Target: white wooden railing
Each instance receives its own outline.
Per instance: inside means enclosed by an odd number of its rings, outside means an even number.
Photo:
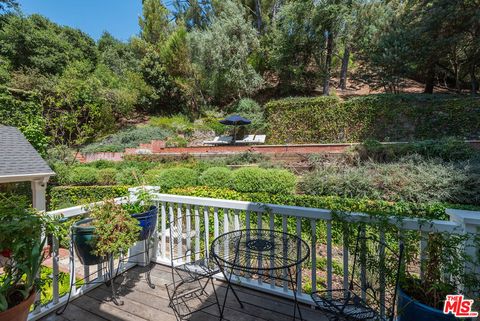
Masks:
[[[332,234],[332,223],[337,219],[331,210],[257,203],[164,194],[152,192],[153,200],[159,208],[158,226],[154,235],[154,243],[152,259],[155,263],[170,265],[171,261],[169,252],[167,223],[169,218],[178,221],[185,237],[172,240],[182,247],[199,246],[200,230],[204,231],[207,245],[221,234],[235,229],[255,227],[259,228],[280,229],[287,232],[289,222],[295,222],[295,233],[302,238],[302,226],[310,226],[311,269],[310,276],[312,291],[316,291],[317,277],[316,256],[317,240],[317,224],[325,225],[326,241],[326,287],[331,290],[334,276],[332,257],[334,247],[341,249],[343,262],[343,283],[347,288],[349,251],[346,242],[342,244],[334,244]],[[412,218],[389,217],[388,222],[398,227],[400,240],[407,231],[417,231],[421,235],[418,247],[419,258],[424,259],[428,233],[434,232],[461,233],[476,231],[480,226],[480,212],[448,210],[447,212],[451,217],[451,221],[442,221],[438,220],[428,221]],[[53,300],[47,305],[37,309],[30,316],[29,320],[35,320],[61,307],[66,301],[66,296],[60,297],[58,283],[58,242],[54,242],[53,277]],[[273,283],[265,283],[260,280],[236,279],[244,286],[288,298],[293,298],[293,292],[286,286],[278,286]],[[349,222],[359,222],[374,223],[377,219],[362,213],[342,213],[342,220]],[[48,213],[52,215],[62,214],[65,218],[88,214],[84,207],[79,206]],[[306,303],[311,303],[311,297],[303,291],[302,276],[300,271],[297,289],[298,300]],[[72,298],[80,296],[99,285],[84,285],[72,291]],[[83,272],[85,277],[90,274],[89,268],[85,267]],[[380,229],[380,238],[384,238],[386,234]],[[478,249],[472,249],[471,254],[476,255]],[[75,272],[71,271],[70,277],[75,279]],[[131,189],[132,199],[136,189]],[[213,218],[213,225],[208,223]],[[132,265],[124,267],[129,269]],[[347,235],[342,235],[345,240]]]

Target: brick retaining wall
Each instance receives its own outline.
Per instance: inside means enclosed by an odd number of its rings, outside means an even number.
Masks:
[[[121,161],[124,155],[149,154],[174,158],[188,155],[200,158],[205,158],[226,156],[238,153],[249,152],[255,152],[269,155],[274,158],[281,160],[291,160],[300,158],[309,154],[318,154],[322,153],[333,154],[343,153],[348,148],[359,143],[343,144],[313,144],[283,145],[231,146],[203,146],[181,147],[165,147],[165,142],[155,140],[147,144],[142,144],[137,148],[127,148],[124,153],[119,152],[115,153],[109,152],[78,154],[77,159],[81,162],[92,162],[98,160]],[[468,141],[475,149],[480,149],[480,141]],[[402,144],[401,142],[389,143],[382,144]]]

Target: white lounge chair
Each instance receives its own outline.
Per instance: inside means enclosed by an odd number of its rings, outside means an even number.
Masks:
[[[246,135],[248,136],[244,136],[242,140],[236,140],[235,144],[249,144],[254,143],[254,139],[255,135]]]
[[[266,140],[266,135],[255,135],[255,137],[253,143],[258,144],[264,144]]]
[[[214,140],[208,141],[204,141],[203,144],[208,145],[227,145],[232,143],[233,139],[233,137],[231,136],[218,136],[213,139]]]

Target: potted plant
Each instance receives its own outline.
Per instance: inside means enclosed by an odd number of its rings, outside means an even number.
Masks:
[[[151,237],[155,229],[157,221],[158,212],[158,208],[152,204],[151,195],[147,190],[140,189],[136,193],[135,197],[135,201],[123,204],[123,208],[133,217],[138,220],[139,225],[141,228],[138,239],[140,241],[146,240]]]
[[[47,239],[46,235],[55,235],[58,231],[58,225],[55,218],[39,213],[31,207],[26,197],[16,196],[9,196],[0,193],[0,313],[0,321],[23,321],[27,320],[30,308],[34,301],[36,294],[41,288],[43,280],[38,277],[41,267],[46,255],[44,248]]]
[[[125,252],[137,242],[139,232],[141,229],[136,218],[132,217],[121,204],[117,204],[114,200],[108,200],[90,207],[89,217],[76,222],[72,227],[72,234],[75,250],[82,264],[87,265],[94,265],[105,261],[109,255],[115,256]]]
[[[429,321],[443,321],[458,320],[453,314],[447,314],[443,313],[443,308],[446,297],[446,295],[461,294],[461,285],[465,288],[469,289],[477,288],[480,283],[478,276],[465,270],[466,263],[472,259],[459,247],[470,235],[449,235],[438,233],[431,233],[428,238],[428,245],[426,249],[426,260],[421,263],[424,272],[421,278],[412,273],[407,273],[404,279],[401,283],[398,302],[398,309],[399,321],[412,321],[416,320]]]

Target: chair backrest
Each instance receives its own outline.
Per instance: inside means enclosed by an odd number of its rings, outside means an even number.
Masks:
[[[360,226],[358,231],[353,256],[353,262],[350,271],[350,280],[349,289],[359,296],[372,308],[379,314],[382,320],[393,320],[394,318],[402,260],[404,251],[404,246],[402,242],[386,241],[384,234],[381,238],[373,233],[368,233],[365,226]]]
[[[195,224],[195,220],[200,218],[195,217],[196,213],[184,207],[180,210],[177,208],[170,207],[167,214],[166,225],[169,235],[168,243],[169,243],[171,263],[172,267],[178,265],[195,261],[206,258],[209,255],[208,250],[209,245],[207,244],[205,232],[197,231],[193,228],[188,230],[184,229],[187,225],[193,227]],[[200,233],[197,237],[196,233]]]
[[[231,136],[220,136],[218,140],[220,142],[225,142],[229,143],[233,141],[233,137]]]
[[[265,143],[266,137],[266,135],[255,135],[255,142],[258,143]]]

